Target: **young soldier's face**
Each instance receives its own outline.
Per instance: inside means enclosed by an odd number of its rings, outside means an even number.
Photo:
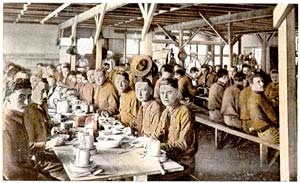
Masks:
[[[87,78],[90,83],[94,83],[95,82],[94,71],[95,70],[89,70],[87,73]]]
[[[152,88],[145,82],[138,82],[135,84],[136,98],[141,102],[145,102],[149,100],[150,99],[153,92]]]
[[[272,75],[271,73],[271,78],[272,82],[276,84],[277,82],[278,84],[279,80],[278,73],[273,73]]]
[[[95,81],[97,85],[101,85],[105,82],[106,78],[105,74],[102,72],[95,72]]]
[[[126,80],[124,76],[117,74],[115,78],[115,86],[117,89],[119,93],[121,93],[127,90],[129,86],[129,81]]]
[[[32,92],[32,98],[35,103],[36,101],[36,103],[41,105],[43,101],[43,99],[47,98],[48,94],[48,84],[41,82],[39,82],[35,89]]]
[[[177,102],[178,98],[178,89],[173,87],[169,85],[164,85],[160,86],[160,97],[163,104],[164,105],[168,107],[168,106],[172,106],[173,105]]]
[[[264,86],[263,79],[260,77],[256,77],[254,78],[253,79],[253,84],[251,86],[252,90],[256,92],[260,92],[264,91]]]
[[[24,112],[24,111],[27,107],[31,100],[31,89],[21,89],[14,91],[9,97],[9,101],[8,101],[10,108],[16,111],[20,112]]]

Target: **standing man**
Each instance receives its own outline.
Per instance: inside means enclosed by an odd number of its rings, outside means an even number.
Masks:
[[[115,86],[120,96],[119,102],[120,100],[119,112],[120,112],[118,116],[123,124],[130,127],[134,129],[134,125],[136,120],[139,107],[139,104],[136,98],[135,91],[130,88],[129,85],[129,77],[128,73],[124,72],[118,72],[115,77]]]
[[[157,101],[153,99],[153,90],[154,92],[153,86],[149,79],[141,78],[139,79],[138,79],[135,85],[136,97],[141,103],[141,105],[138,112],[136,124],[138,131],[140,134],[145,135],[149,137],[154,137],[155,132],[158,127],[159,123],[160,116],[162,111],[160,105]]]
[[[228,71],[224,69],[220,69],[217,73],[217,78],[218,78],[217,82],[212,85],[209,91],[208,102],[209,116],[212,121],[219,123],[223,123],[223,117],[220,111],[221,109],[222,102],[223,96],[225,89],[226,84],[228,81]]]
[[[95,72],[95,84],[96,82],[94,100],[95,108],[101,113],[105,113],[110,115],[114,115],[118,113],[118,98],[117,93],[113,85],[108,81],[107,80],[107,74],[105,68],[100,68],[102,69],[97,69]]]
[[[160,122],[155,134],[156,138],[160,140],[161,144],[161,149],[167,151],[167,156],[183,165],[187,173],[192,173],[195,168],[195,158],[194,156],[197,150],[197,146],[194,128],[194,122],[190,110],[184,105],[180,104],[179,99],[178,84],[177,80],[173,79],[166,79],[161,82],[160,88],[160,92],[161,100],[163,104],[166,108],[161,115]]]

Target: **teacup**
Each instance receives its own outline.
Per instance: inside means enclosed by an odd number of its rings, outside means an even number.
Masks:
[[[160,141],[151,139],[147,145],[146,149],[147,151],[147,155],[155,157],[159,157],[160,155]]]
[[[85,166],[90,164],[90,154],[89,149],[85,148],[77,148],[76,151],[75,160],[75,164],[79,166]]]

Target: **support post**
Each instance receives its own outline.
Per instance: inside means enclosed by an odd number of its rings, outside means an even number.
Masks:
[[[262,56],[261,60],[262,58],[261,62],[262,66],[262,70],[266,72],[266,64],[267,56],[266,58],[267,54],[266,56],[267,52],[267,35],[266,33],[262,33],[262,37],[261,35],[262,39]]]
[[[242,52],[242,41],[241,37],[239,37],[238,42],[238,54],[239,56]]]
[[[220,59],[220,64],[222,67],[223,69],[223,47],[224,49],[223,45],[224,44],[220,45],[220,55],[219,53]]]
[[[293,8],[287,13],[278,14],[277,8],[281,10],[282,5],[277,5],[274,11],[274,15],[284,17],[281,23],[274,21],[274,26],[279,25],[278,31],[279,67],[279,82],[280,80],[279,91],[280,127],[280,177],[281,181],[297,181],[297,111],[296,100],[297,102],[296,93],[296,76],[295,53],[295,8]],[[282,18],[278,18],[278,22],[279,20]]]
[[[148,55],[152,57],[152,46],[153,32],[150,32],[146,34],[144,41],[144,54]]]
[[[127,61],[126,62],[127,54],[127,30],[125,30],[124,35],[124,48],[123,52],[124,56],[123,54],[124,65]]]
[[[100,39],[96,41],[96,67],[95,65],[96,69],[103,67],[102,66],[102,56],[103,52],[102,54],[102,49],[104,42],[104,40],[102,39]]]
[[[228,68],[232,67],[232,58],[233,52],[232,37],[232,22],[228,22],[228,38],[227,36],[228,44],[228,51],[229,63]],[[230,15],[230,14],[231,13],[227,14]]]

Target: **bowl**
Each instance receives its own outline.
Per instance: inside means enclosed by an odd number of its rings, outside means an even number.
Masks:
[[[104,137],[97,137],[97,148],[102,149],[106,149],[115,148],[119,146],[121,142],[121,141],[123,138],[123,136],[119,135],[108,135]]]

